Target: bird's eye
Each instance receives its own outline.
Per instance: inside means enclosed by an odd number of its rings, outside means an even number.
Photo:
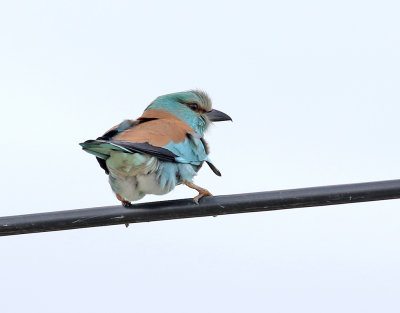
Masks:
[[[197,103],[188,103],[187,105],[190,109],[194,111],[198,111],[199,109],[199,107]]]

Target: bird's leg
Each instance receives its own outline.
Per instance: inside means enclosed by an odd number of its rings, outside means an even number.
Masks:
[[[124,199],[118,194],[116,194],[117,199],[120,201],[121,201],[122,205],[125,207],[130,207],[132,205],[131,202],[127,201]],[[125,226],[128,227],[129,225],[129,223],[125,223]]]
[[[199,193],[193,200],[198,204],[200,199],[205,196],[212,196],[212,194],[206,189],[200,187],[186,180],[185,179],[184,184],[190,188],[197,190]]]

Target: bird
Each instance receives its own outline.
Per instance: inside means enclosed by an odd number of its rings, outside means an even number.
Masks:
[[[178,185],[183,184],[197,191],[198,195],[193,198],[194,202],[198,204],[201,198],[213,195],[206,189],[194,184],[192,180],[205,162],[216,175],[221,176],[220,172],[209,158],[209,147],[203,135],[213,122],[233,120],[227,114],[212,108],[212,101],[206,92],[199,90],[190,90],[160,96],[148,105],[141,116],[135,120],[128,119],[113,127],[95,140],[88,140],[80,144],[83,150],[95,156],[100,166],[108,176],[109,183],[113,192],[124,207],[131,207],[133,202],[141,199],[148,194],[162,195],[170,192]]]

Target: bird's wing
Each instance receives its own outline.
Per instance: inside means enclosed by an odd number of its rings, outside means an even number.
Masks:
[[[89,140],[81,144],[84,150],[96,156],[102,168],[107,172],[105,161],[113,150],[128,153],[145,153],[165,161],[180,163],[188,163],[194,165],[201,165],[203,161],[206,161],[217,175],[220,175],[219,171],[212,164],[207,155],[205,146],[201,138],[190,126],[173,115],[167,112],[159,110],[148,110],[137,120],[127,120],[114,127],[96,140]]]

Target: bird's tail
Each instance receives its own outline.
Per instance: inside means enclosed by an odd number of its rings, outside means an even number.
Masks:
[[[117,144],[108,141],[102,140],[88,140],[79,144],[81,145],[83,150],[89,153],[94,155],[99,158],[106,160],[110,155],[112,151],[131,152],[131,151]]]

